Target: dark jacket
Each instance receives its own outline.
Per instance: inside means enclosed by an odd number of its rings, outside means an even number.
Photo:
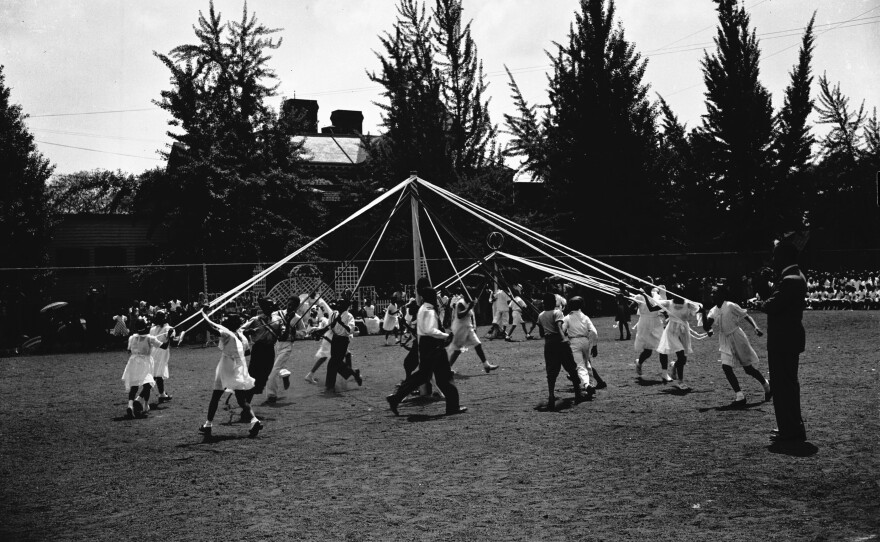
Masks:
[[[802,323],[803,310],[806,304],[805,299],[807,291],[806,278],[796,265],[785,268],[775,284],[774,290],[769,298],[765,302],[763,308],[768,317],[767,324],[767,351],[798,353],[805,351],[805,332]]]

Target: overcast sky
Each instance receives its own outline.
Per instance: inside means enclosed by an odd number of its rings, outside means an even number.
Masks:
[[[134,174],[164,164],[155,153],[167,144],[167,115],[150,103],[170,84],[168,70],[152,55],[195,40],[192,28],[208,1],[149,0],[0,0],[0,58],[13,101],[22,105],[41,150],[57,167],[56,174],[92,169],[120,169]],[[278,103],[282,96],[319,100],[319,125],[327,126],[333,109],[363,110],[365,132],[380,133],[380,112],[372,103],[380,91],[365,74],[379,67],[373,51],[380,51],[378,35],[393,28],[397,3],[392,0],[251,0],[248,7],[268,26],[280,28],[284,42],[271,61],[280,81]],[[774,106],[779,108],[790,69],[796,60],[803,29],[815,9],[817,42],[813,68],[817,78],[824,72],[857,104],[864,99],[869,109],[880,104],[880,0],[747,0],[746,4],[762,45],[761,81],[773,94]],[[553,48],[553,41],[563,41],[579,3],[574,0],[464,0],[465,17],[473,20],[473,35],[488,76],[492,120],[503,128],[503,114],[513,110],[503,66],[509,66],[527,99],[534,103],[546,103],[546,50]],[[617,0],[617,19],[639,51],[650,58],[646,78],[654,93],[664,96],[680,118],[693,128],[705,110],[700,62],[704,49],[712,50],[717,15],[710,0]],[[241,17],[241,0],[219,0],[215,4],[225,19]]]

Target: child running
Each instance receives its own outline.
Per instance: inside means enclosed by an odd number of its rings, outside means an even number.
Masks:
[[[651,284],[645,284],[643,290],[630,298],[637,303],[639,319],[635,328],[636,334],[634,344],[635,350],[640,353],[635,363],[636,374],[638,378],[642,378],[643,364],[651,355],[653,350],[657,350],[664,330],[664,325],[661,312],[661,307],[657,304],[662,300],[658,297],[654,298]],[[658,353],[661,367],[661,378],[663,382],[669,382],[673,380],[668,373],[668,354]],[[654,282],[648,276],[648,282]]]
[[[154,336],[149,334],[147,321],[138,317],[133,323],[136,332],[128,338],[128,349],[131,354],[122,376],[126,387],[129,391],[126,418],[130,419],[143,417],[149,410],[149,398],[151,389],[155,382],[153,375],[153,362],[150,352],[153,347],[158,347],[163,344]],[[139,396],[138,388],[142,388]]]
[[[152,373],[154,378],[157,390],[159,392],[158,401],[160,403],[172,400],[171,395],[167,393],[165,386],[165,382],[169,377],[170,343],[173,338],[174,330],[168,323],[167,312],[163,310],[156,311],[153,321],[153,325],[150,331],[150,335],[155,336],[162,344],[151,349],[151,354],[153,361],[153,369]]]
[[[769,401],[772,397],[769,383],[754,365],[758,360],[757,355],[741,326],[743,320],[747,321],[754,329],[757,336],[762,336],[763,332],[747,312],[735,303],[725,300],[727,293],[725,286],[718,286],[713,294],[713,306],[708,313],[704,328],[711,336],[713,326],[718,332],[722,369],[735,394],[733,405],[742,406],[746,404],[746,400],[733,369],[741,366],[746,373],[756,379],[762,386],[764,390],[764,402]]]
[[[249,437],[253,438],[263,429],[263,425],[254,412],[250,404],[251,391],[255,384],[255,379],[249,375],[245,354],[248,347],[248,342],[241,330],[242,321],[238,314],[232,314],[227,317],[226,324],[228,328],[210,321],[203,307],[203,318],[209,327],[217,331],[221,335],[218,347],[221,351],[220,359],[216,368],[212,395],[210,400],[206,422],[198,430],[206,437],[212,436],[212,422],[225,389],[232,390],[239,405],[242,409],[242,419],[250,421]]]
[[[585,301],[579,296],[575,296],[570,299],[568,305],[571,310],[563,319],[563,331],[568,338],[570,346],[580,379],[581,385],[590,396],[596,388],[601,389],[608,386],[601,378],[591,363],[591,358],[597,355],[598,332],[588,316],[581,311]],[[596,382],[596,387],[591,383],[594,378]]]
[[[687,354],[693,353],[691,334],[691,330],[688,319],[697,315],[702,308],[700,304],[685,300],[680,296],[672,295],[670,300],[657,302],[666,311],[669,319],[661,337],[657,350],[661,354],[669,355],[674,353],[677,357],[672,369],[674,381],[673,385],[681,391],[687,391],[691,389],[684,381],[684,367],[687,361]]]
[[[544,355],[548,387],[548,398],[547,409],[555,410],[556,401],[555,392],[555,383],[561,368],[565,369],[574,386],[576,403],[591,398],[582,394],[578,372],[567,338],[562,331],[564,317],[562,311],[556,308],[556,296],[552,293],[546,293],[543,298],[544,311],[538,315],[539,335],[545,339]]]
[[[399,319],[398,294],[395,292],[386,308],[383,324],[383,329],[385,333],[385,340],[384,345],[387,346],[389,336],[393,334],[398,344],[400,343],[399,328],[400,330]]]
[[[461,295],[454,295],[452,302],[452,319],[451,323],[452,339],[448,349],[450,367],[452,367],[459,356],[469,348],[473,347],[483,366],[484,372],[489,373],[499,366],[488,363],[481,342],[476,333],[475,317],[473,311],[475,301],[466,302]]]

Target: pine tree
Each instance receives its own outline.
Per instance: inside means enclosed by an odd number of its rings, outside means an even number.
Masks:
[[[708,154],[711,180],[718,190],[719,208],[725,211],[723,218],[730,223],[740,225],[731,232],[735,237],[732,241],[741,247],[765,244],[761,237],[774,234],[768,230],[768,217],[774,210],[766,204],[766,195],[772,191],[771,157],[771,145],[773,141],[773,113],[770,94],[759,80],[760,48],[754,30],[750,29],[750,18],[744,7],[737,5],[736,0],[716,0],[719,22],[715,43],[718,51],[711,54],[707,52],[701,62],[706,88],[705,94],[707,111],[704,115],[700,135]]]
[[[648,247],[652,230],[641,227],[649,220],[647,202],[653,197],[652,188],[656,138],[656,110],[647,97],[649,86],[643,82],[647,62],[626,39],[623,27],[614,21],[614,0],[582,0],[565,44],[557,44],[556,54],[549,54],[553,69],[548,89],[549,105],[538,130],[543,140],[543,149],[534,148],[534,111],[522,100],[519,106],[520,119],[508,119],[507,126],[516,138],[514,144],[525,150],[529,167],[541,172],[550,193],[549,208],[554,212],[613,227],[617,235],[591,238],[590,250],[633,250]],[[586,243],[578,228],[568,227],[569,241],[583,247]],[[621,205],[627,205],[626,220],[621,217]]]
[[[821,152],[825,161],[830,161],[835,163],[840,167],[848,168],[853,166],[858,159],[862,136],[861,132],[866,117],[863,101],[857,110],[851,109],[848,97],[841,92],[839,83],[832,87],[825,73],[820,79],[820,93],[819,97],[820,105],[816,108],[819,115],[819,123],[829,125],[830,129],[821,141]]]
[[[301,145],[292,142],[278,116],[265,102],[276,94],[277,76],[269,66],[270,52],[280,47],[282,40],[272,36],[280,30],[265,26],[244,6],[240,20],[225,23],[211,1],[207,15],[200,12],[195,30],[196,42],[175,47],[168,55],[153,53],[171,71],[171,89],[163,91],[155,103],[172,115],[170,136],[184,146],[182,163],[167,175],[149,176],[150,184],[143,187],[138,202],[172,230],[177,241],[170,250],[190,251],[173,255],[190,262],[195,257],[219,261],[235,258],[257,259],[281,257],[288,239],[299,238],[301,225],[319,225],[320,208],[302,187],[296,174]]]
[[[487,86],[484,78],[482,64],[478,59],[477,48],[471,36],[471,21],[463,25],[462,16],[463,10],[461,0],[435,0],[433,38],[437,46],[444,104],[449,118],[447,132],[453,167],[458,176],[474,175],[484,166],[490,157],[491,147],[496,131],[489,116],[488,101],[484,97]]]
[[[809,22],[803,36],[797,63],[790,73],[790,81],[784,92],[784,100],[782,108],[776,118],[774,141],[775,162],[773,191],[765,199],[778,211],[767,220],[775,231],[789,231],[804,227],[806,193],[811,189],[807,181],[808,177],[804,172],[812,155],[812,146],[815,140],[807,123],[808,117],[815,106],[810,94],[813,78],[811,72],[811,65],[815,39],[813,31],[815,12]]]
[[[812,83],[811,64],[814,48],[815,37],[813,31],[815,16],[814,12],[804,33],[797,63],[790,73],[790,83],[785,89],[783,106],[777,118],[777,127],[776,144],[780,174],[786,176],[803,168],[808,162],[811,156],[811,147],[815,140],[806,121],[814,106],[814,102],[809,95]]]
[[[379,37],[385,54],[375,53],[381,64],[380,72],[368,72],[368,78],[384,87],[383,95],[388,103],[375,103],[383,112],[382,118],[385,131],[382,140],[372,147],[372,153],[378,164],[376,174],[383,177],[386,184],[395,184],[414,171],[427,180],[443,185],[449,182],[454,170],[446,134],[448,115],[444,105],[440,69],[435,63],[436,49],[432,39],[431,21],[424,6],[418,4],[416,0],[401,0],[398,6],[398,15],[393,30]]]

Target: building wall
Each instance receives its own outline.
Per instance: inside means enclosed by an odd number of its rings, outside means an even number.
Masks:
[[[151,229],[151,223],[147,218],[123,215],[96,215],[78,214],[65,216],[55,230],[49,249],[50,265],[55,268],[55,280],[51,291],[53,299],[79,304],[84,302],[90,288],[103,289],[109,303],[127,302],[138,296],[138,289],[133,278],[135,272],[143,265],[153,263],[159,255],[159,238]]]

